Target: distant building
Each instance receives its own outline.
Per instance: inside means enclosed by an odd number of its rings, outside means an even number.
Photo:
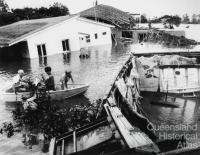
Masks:
[[[84,18],[78,16],[80,15],[71,15],[69,16],[65,16],[50,18],[31,20],[26,20],[22,21],[6,26],[0,27],[0,55],[5,55],[9,57],[14,56],[26,58],[36,58],[40,56],[46,56],[50,55],[57,54],[69,51],[77,51],[84,47],[101,45],[106,44],[112,44],[111,35],[111,27],[114,26],[104,23],[102,23],[91,20]]]
[[[120,29],[129,28],[131,23],[133,19],[131,15],[126,12],[123,11],[118,9],[111,6],[100,4],[99,5],[95,5],[95,6],[81,12],[80,11],[80,16],[86,18],[101,22],[102,22],[114,25],[115,27]]]

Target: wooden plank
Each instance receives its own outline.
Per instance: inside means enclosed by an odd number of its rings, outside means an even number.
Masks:
[[[64,155],[65,151],[65,143],[63,138],[62,143],[62,150],[61,154]]]
[[[117,107],[108,107],[108,108],[110,111],[113,119],[120,132],[124,138],[130,149],[131,148],[137,147],[150,144],[154,144],[153,143],[149,137],[148,137],[138,129],[132,126]]]
[[[160,70],[161,69],[168,68],[200,68],[200,64],[192,64],[190,65],[159,65]]]

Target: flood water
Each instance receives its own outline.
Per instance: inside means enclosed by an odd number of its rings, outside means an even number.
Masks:
[[[44,73],[44,67],[48,65],[52,67],[52,72],[55,77],[55,81],[58,82],[61,75],[64,73],[65,69],[71,70],[75,83],[86,83],[90,85],[89,89],[83,96],[69,100],[65,101],[62,105],[63,106],[71,104],[88,104],[92,103],[96,99],[105,97],[108,92],[115,77],[122,66],[129,56],[130,51],[134,50],[132,46],[120,46],[112,47],[110,44],[105,46],[94,47],[89,49],[90,53],[90,58],[86,59],[79,59],[79,52],[72,52],[69,58],[61,54],[47,57],[42,59],[37,59],[18,61],[0,61],[0,83],[1,89],[8,83],[17,72],[18,69],[24,69],[25,73],[29,76],[40,77],[41,73]],[[176,98],[175,101],[180,106],[177,108],[169,108],[151,105],[150,101],[153,95],[148,93],[144,95],[142,101],[142,106],[147,117],[153,122],[158,125],[163,124],[184,124],[197,125],[197,129],[193,131],[194,130],[184,131],[190,134],[196,133],[200,133],[200,104],[199,99],[180,98]],[[0,155],[9,154],[14,154],[19,155],[24,154],[31,154],[41,152],[35,147],[32,151],[26,148],[21,142],[21,136],[17,135],[12,138],[8,139],[5,137],[0,135]],[[15,107],[15,105],[6,103],[0,101],[0,124],[6,121],[12,121],[11,112]],[[190,141],[195,142],[200,141],[199,134],[195,140],[195,138]],[[168,130],[167,133],[173,133],[176,131]],[[178,133],[182,133],[180,130]]]
[[[130,51],[128,47],[113,47],[113,49],[111,45],[105,45],[107,46],[102,46],[90,48],[90,58],[86,59],[80,59],[79,56],[80,52],[72,52],[69,58],[63,56],[63,54],[51,56],[44,58],[40,60],[36,59],[20,61],[9,61],[0,62],[0,85],[2,89],[9,81],[12,81],[12,77],[16,74],[18,69],[24,69],[27,76],[40,77],[41,73],[44,73],[44,67],[48,65],[52,67],[52,73],[55,77],[55,81],[58,83],[61,76],[64,73],[65,69],[71,70],[73,78],[76,83],[86,83],[90,85],[89,89],[84,95],[77,98],[73,98],[62,103],[61,102],[62,106],[73,104],[91,104],[94,100],[105,97],[108,92],[115,77],[122,66],[129,56]],[[19,144],[20,140],[20,136],[7,139],[0,135],[0,154],[8,154],[4,148],[8,148],[13,144],[12,148],[13,148],[15,153],[19,148],[20,145],[23,149],[23,143]],[[0,105],[0,123],[12,120],[11,110],[16,106],[13,104],[1,102]],[[12,143],[13,139],[19,143]],[[15,154],[22,154],[22,152]]]

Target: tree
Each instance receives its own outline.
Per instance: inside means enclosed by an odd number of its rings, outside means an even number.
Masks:
[[[15,15],[14,15],[10,12],[9,11],[9,7],[5,1],[4,0],[0,0],[0,26],[7,25],[5,24],[10,24],[14,22],[16,22],[16,18]]]
[[[148,21],[145,14],[141,15],[141,23],[147,23]]]
[[[163,22],[163,23],[166,28],[173,29],[174,27],[174,25],[178,27],[179,26],[181,22],[181,18],[177,15],[173,16],[167,15],[165,15],[159,18],[159,20]]]
[[[184,23],[189,23],[190,21],[189,17],[186,13],[184,16],[183,14],[182,21]]]
[[[16,16],[12,13],[8,12],[9,13],[0,13],[0,26],[1,26],[13,23],[17,21],[17,20]]]
[[[0,0],[0,26],[1,26],[13,23],[14,22],[22,20],[37,19],[50,17],[54,17],[68,15],[69,13],[69,11],[67,7],[60,3],[55,3],[51,6],[48,8],[43,7],[39,8],[35,8],[27,7],[20,9],[19,8],[13,9],[9,12],[9,8],[7,4],[6,4],[4,0]]]
[[[60,3],[57,2],[55,3],[51,6],[50,5],[49,10],[50,16],[54,17],[68,15],[69,13],[69,9],[67,7]]]
[[[47,17],[50,16],[49,13],[49,9],[44,7],[42,7],[38,9],[38,13],[43,17]]]
[[[197,16],[198,15],[194,14],[192,16],[192,22],[193,24],[197,24],[198,23],[197,20]]]
[[[0,0],[0,13],[7,13],[9,9],[8,5],[7,4],[4,0]]]
[[[198,24],[200,24],[200,14],[198,14]]]

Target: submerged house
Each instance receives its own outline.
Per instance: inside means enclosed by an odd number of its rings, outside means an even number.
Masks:
[[[115,27],[113,28],[112,29],[112,33],[113,39],[115,39],[123,42],[124,41],[141,42],[152,29],[158,29],[163,31],[163,30],[167,33],[171,35],[180,36],[185,36],[185,35],[184,31],[176,30],[172,30],[160,28],[152,28],[146,24],[145,25],[140,23],[141,21],[141,15],[137,13],[138,14],[129,13],[107,5],[100,4],[88,9],[81,12],[80,11],[80,16],[86,18],[91,19],[95,21],[98,21],[106,23],[111,24]]]
[[[81,12],[80,11],[80,16],[85,18],[106,23],[111,24],[115,27],[112,28],[112,36],[114,40],[121,41],[121,39],[125,39],[127,38],[131,39],[136,42],[136,41],[140,40],[145,37],[146,33],[149,32],[149,29],[142,29],[137,27],[136,23],[138,19],[133,15],[118,9],[111,6],[100,4],[88,9]]]
[[[0,56],[12,57],[35,58],[42,56],[46,56],[71,51],[77,51],[84,47],[95,46],[105,44],[112,44],[111,37],[111,29],[112,25],[95,21],[80,17],[79,15],[68,15],[70,16],[65,16],[50,18],[20,21],[10,25],[0,27]]]
[[[88,9],[81,12],[80,11],[80,16],[85,18],[110,24],[114,26],[112,29],[112,36],[114,40],[117,39],[122,38],[124,34],[127,35],[127,29],[130,33],[130,31],[135,25],[135,19],[132,15],[128,13],[108,5],[107,5],[100,4]],[[125,37],[133,37],[132,35],[131,36]],[[130,34],[129,32],[128,35]]]

